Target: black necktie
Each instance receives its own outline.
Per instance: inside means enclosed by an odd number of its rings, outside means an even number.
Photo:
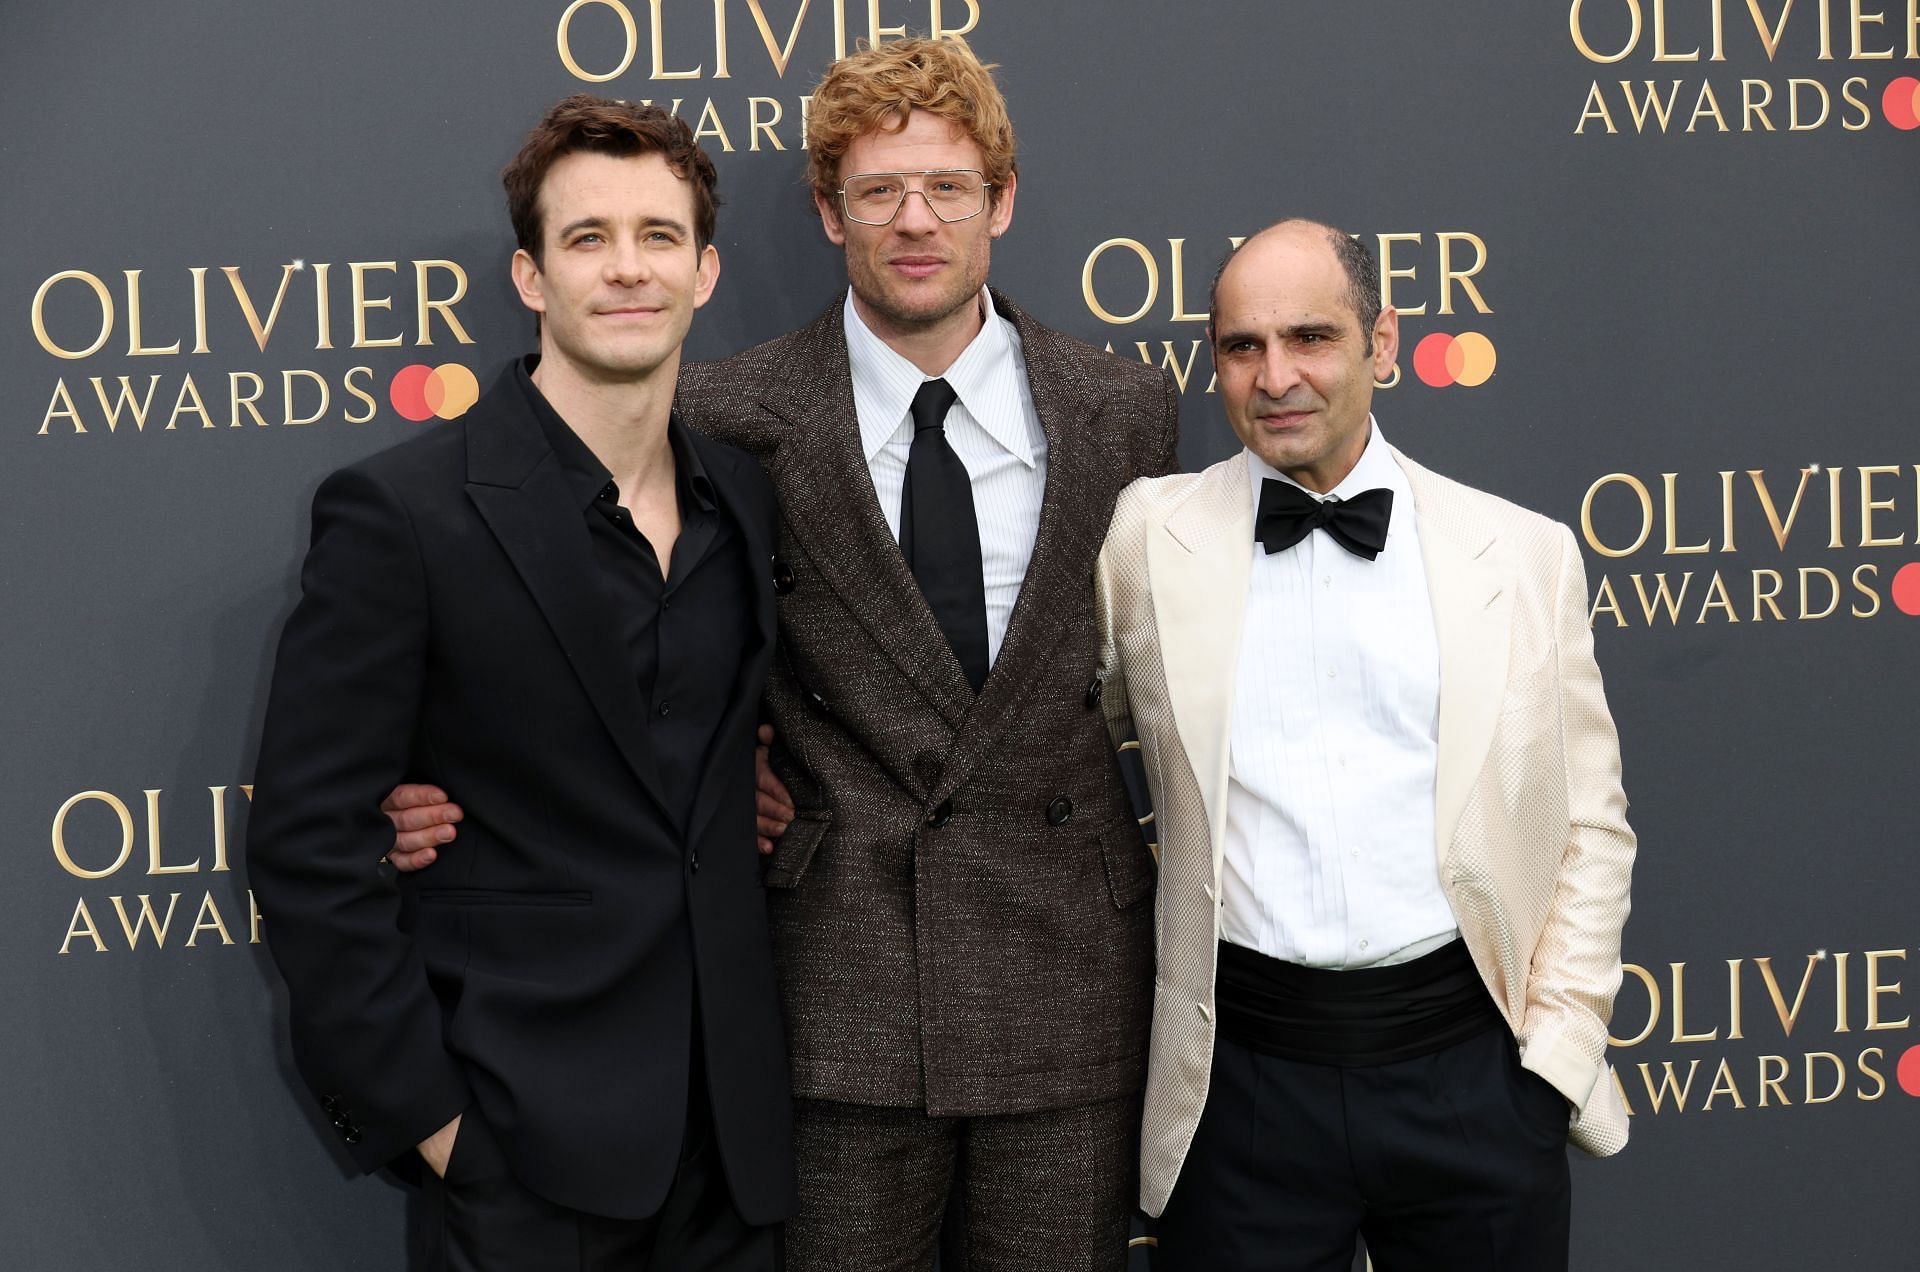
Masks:
[[[1298,486],[1269,478],[1263,480],[1253,533],[1269,555],[1300,543],[1314,528],[1321,528],[1351,553],[1369,560],[1375,559],[1386,543],[1394,492],[1386,489],[1370,489],[1345,500],[1330,498],[1320,501]]]
[[[988,675],[988,646],[981,546],[969,474],[944,435],[944,418],[958,395],[943,378],[922,383],[910,406],[915,430],[908,458],[900,515],[900,547],[907,564],[976,693]]]

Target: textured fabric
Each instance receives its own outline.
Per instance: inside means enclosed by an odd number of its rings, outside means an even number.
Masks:
[[[911,405],[914,434],[901,501],[900,548],[923,595],[976,693],[984,682],[989,663],[980,540],[968,472],[947,441],[943,422],[957,395],[944,379],[933,379],[920,386]]]
[[[1018,327],[993,308],[989,294],[982,289],[986,318],[981,331],[943,374],[960,399],[946,417],[948,439],[970,475],[981,537],[983,574],[987,608],[989,661],[998,656],[1033,552],[1047,480],[1048,439],[1035,409]],[[918,367],[890,348],[862,324],[849,292],[842,313],[861,447],[883,516],[896,540],[901,534],[899,515],[912,431],[907,406],[927,378]]]
[[[777,564],[780,647],[764,705],[776,732],[772,764],[793,795],[799,814],[772,854],[766,879],[797,1094],[807,1098],[923,1109],[932,1116],[989,1115],[1065,1106],[1134,1094],[1144,1079],[1151,978],[1153,863],[1125,797],[1093,690],[1098,641],[1089,581],[1117,492],[1134,477],[1172,468],[1178,398],[1164,376],[1039,326],[996,295],[996,308],[1017,330],[1050,461],[1033,554],[1000,654],[976,696],[908,571],[868,478],[854,407],[840,304],[810,327],[725,361],[683,368],[679,406],[691,424],[763,458],[783,510]]]
[[[1161,1272],[1346,1272],[1363,1233],[1375,1272],[1563,1272],[1567,1266],[1571,1192],[1563,1100],[1552,1087],[1517,1065],[1512,1038],[1496,1026],[1438,1052],[1393,1064],[1343,1069],[1263,1056],[1224,1040],[1215,1052],[1210,1096],[1190,1160],[1157,1228]]]
[[[1572,534],[1562,525],[1429,472],[1395,453],[1411,485],[1440,653],[1441,694],[1435,795],[1435,845],[1442,887],[1482,977],[1522,1051],[1522,1063],[1557,1088],[1574,1108],[1571,1142],[1596,1156],[1616,1152],[1627,1140],[1626,1113],[1602,1054],[1615,992],[1635,841],[1625,819],[1617,737],[1607,711],[1587,621],[1584,572]],[[1161,854],[1153,1046],[1142,1134],[1142,1203],[1151,1214],[1165,1206],[1205,1104],[1214,1038],[1213,992],[1232,686],[1253,551],[1246,469],[1238,456],[1203,472],[1137,484],[1122,495],[1096,575],[1106,712],[1115,739],[1138,736],[1155,804]]]
[[[1137,1095],[1075,1107],[999,1117],[935,1119],[911,1110],[801,1100],[796,1109],[797,1145],[814,1168],[803,1173],[801,1214],[787,1226],[786,1272],[921,1272],[932,1267],[937,1244],[945,1272],[1123,1272],[1133,1206],[1132,1169],[1140,1106]],[[958,1240],[940,1240],[943,1218],[958,1223]],[[958,1188],[958,1206],[948,1209],[949,1188]]]
[[[1343,497],[1379,487],[1397,496],[1401,510],[1378,557],[1363,560],[1318,533],[1279,554],[1253,553],[1233,694],[1229,779],[1221,877],[1224,939],[1273,957],[1311,967],[1355,968],[1407,961],[1453,940],[1458,931],[1438,878],[1433,831],[1439,697],[1439,654],[1411,490],[1377,427],[1354,469],[1334,489]],[[1249,497],[1257,507],[1264,487],[1289,481],[1248,452]]]

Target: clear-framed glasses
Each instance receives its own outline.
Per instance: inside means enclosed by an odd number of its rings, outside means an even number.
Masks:
[[[838,193],[846,218],[862,224],[882,226],[892,223],[908,193],[920,194],[936,217],[950,223],[968,219],[984,211],[986,192],[992,186],[978,170],[954,169],[855,174],[846,179]],[[920,178],[918,186],[912,185],[912,178]]]

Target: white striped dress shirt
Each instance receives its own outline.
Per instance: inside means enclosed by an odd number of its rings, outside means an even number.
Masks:
[[[1380,487],[1395,495],[1386,546],[1373,562],[1353,555],[1321,530],[1275,555],[1255,547],[1235,688],[1222,883],[1222,939],[1285,961],[1320,968],[1354,968],[1407,961],[1454,939],[1457,926],[1439,882],[1434,821],[1439,682],[1438,648],[1409,484],[1371,420],[1369,441],[1356,467],[1331,493],[1342,498]],[[1263,479],[1292,482],[1247,451],[1251,498],[1257,507]]]
[[[997,658],[1033,551],[1046,481],[1047,443],[1032,401],[1020,340],[1014,327],[996,312],[984,288],[979,299],[986,317],[981,330],[943,375],[958,397],[945,420],[947,439],[969,474],[981,542],[990,663]],[[930,377],[883,342],[860,320],[850,290],[843,309],[854,399],[863,448],[878,501],[897,542],[900,532],[900,508],[913,432],[910,409],[915,394]]]

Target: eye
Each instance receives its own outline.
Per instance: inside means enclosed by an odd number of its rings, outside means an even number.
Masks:
[[[572,242],[576,245],[596,245],[603,241],[602,236],[596,232],[586,232],[576,236]]]

